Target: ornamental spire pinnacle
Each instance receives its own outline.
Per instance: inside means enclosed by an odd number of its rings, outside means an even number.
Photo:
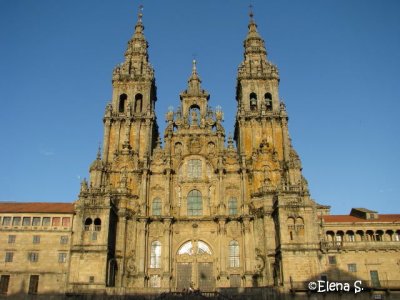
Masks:
[[[152,67],[149,62],[148,53],[147,49],[148,45],[147,41],[144,35],[143,14],[143,6],[140,4],[137,20],[135,27],[134,33],[132,37],[128,42],[127,49],[125,53],[125,62],[117,67],[114,73],[113,79],[119,78],[118,73],[124,76],[128,76],[132,78],[144,77],[150,79],[154,79],[154,72]]]
[[[192,64],[192,73],[188,81],[188,87],[187,92],[190,94],[199,94],[201,89],[200,88],[201,81],[198,75],[197,70],[196,61],[197,60],[193,59]]]
[[[251,5],[249,6],[250,10],[249,15],[250,18],[248,28],[248,33],[244,42],[245,52],[245,54],[250,53],[257,53],[266,55],[266,51],[264,43],[264,41],[259,34],[257,30],[257,24],[255,23],[253,10],[253,6]]]

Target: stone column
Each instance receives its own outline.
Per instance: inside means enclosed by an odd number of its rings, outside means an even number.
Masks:
[[[106,163],[108,160],[109,150],[109,146],[110,140],[109,142],[110,136],[111,122],[110,118],[106,118],[104,124],[104,129],[103,148],[103,159]]]
[[[283,149],[284,159],[285,161],[289,161],[290,147],[289,136],[287,123],[287,119],[288,118],[284,117],[281,119],[282,125],[282,131]]]
[[[164,219],[163,241],[162,248],[162,258],[163,256],[162,262],[163,270],[162,281],[162,285],[160,285],[164,288],[172,288],[170,287],[171,265],[172,258],[171,231],[171,219]]]

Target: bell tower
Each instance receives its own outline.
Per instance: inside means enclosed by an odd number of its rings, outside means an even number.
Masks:
[[[107,105],[104,120],[104,127],[103,161],[107,162],[111,160],[122,151],[130,151],[141,160],[149,158],[156,143],[158,135],[158,128],[155,113],[156,91],[154,71],[149,61],[147,49],[148,45],[143,32],[144,28],[142,21],[142,11],[140,10],[134,33],[128,44],[125,54],[125,61],[119,65],[114,69],[112,78],[113,90],[111,103]]]
[[[257,30],[257,26],[253,18],[253,13],[250,13],[250,22],[248,26],[248,33],[244,42],[244,59],[238,69],[236,97],[238,104],[235,129],[235,139],[238,144],[238,148],[241,154],[247,157],[251,156],[253,152],[263,140],[273,143],[274,137],[271,124],[269,124],[273,116],[279,114],[280,110],[279,93],[278,89],[279,81],[279,76],[277,67],[267,60],[267,52],[263,40]]]
[[[285,105],[279,97],[279,75],[277,66],[270,62],[267,57],[267,52],[264,41],[258,32],[252,11],[250,14],[250,19],[247,35],[243,43],[244,47],[244,59],[238,69],[236,93],[237,109],[234,138],[237,144],[239,155],[244,163],[255,163],[256,158],[262,153],[270,153],[265,163],[258,166],[260,184],[255,183],[255,190],[265,184],[275,189],[290,183],[297,183],[302,180],[300,162],[296,153],[291,144],[287,124],[288,120]],[[289,168],[290,164],[295,168]]]

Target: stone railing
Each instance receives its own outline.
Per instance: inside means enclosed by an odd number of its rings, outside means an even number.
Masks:
[[[352,242],[346,241],[321,241],[320,243],[322,251],[331,250],[351,250],[374,249],[387,249],[400,248],[400,241],[356,241]]]

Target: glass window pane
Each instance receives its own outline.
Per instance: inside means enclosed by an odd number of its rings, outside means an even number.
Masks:
[[[201,177],[201,173],[202,167],[201,160],[195,159],[188,161],[188,177],[194,179],[199,178]]]
[[[23,220],[23,224],[21,225],[26,226],[30,226],[31,224],[31,218],[29,217],[24,217]]]
[[[3,221],[2,225],[4,226],[8,226],[11,225],[11,217],[3,217]]]
[[[152,210],[152,214],[155,216],[160,216],[161,214],[162,208],[162,204],[160,199],[158,198],[153,200]]]
[[[188,215],[191,216],[201,216],[202,214],[202,200],[201,193],[197,190],[192,190],[188,195],[187,205]]]
[[[161,266],[161,243],[157,241],[153,241],[151,245],[151,251],[150,264],[150,268],[160,268]]]
[[[49,226],[50,224],[50,217],[44,217],[42,221],[42,226]]]
[[[228,201],[229,215],[237,215],[237,199],[235,198],[230,198],[229,203]]]
[[[40,217],[33,217],[32,225],[35,226],[40,226]]]
[[[52,222],[52,226],[60,226],[60,217],[53,217]]]
[[[21,225],[21,217],[14,217],[13,220],[12,226],[13,224],[13,226],[17,226]]]
[[[239,245],[237,241],[231,241],[229,244],[229,265],[231,268],[235,268],[239,267]]]
[[[62,226],[65,227],[69,227],[70,225],[70,219],[69,217],[66,217],[62,218]]]

